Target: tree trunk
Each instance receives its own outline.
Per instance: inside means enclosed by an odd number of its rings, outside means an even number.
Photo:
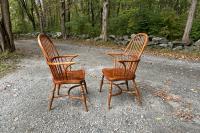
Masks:
[[[42,4],[40,0],[38,0],[36,4],[35,5],[35,1],[34,4],[35,10],[38,17],[39,22],[40,26],[40,32],[43,33],[44,33],[44,24],[45,26],[44,21],[45,23],[44,19],[45,21],[44,16],[44,11],[42,7]]]
[[[0,0],[1,10],[2,19],[0,21],[0,29],[1,49],[2,51],[6,51],[7,50],[11,52],[15,51],[15,47],[13,38],[12,29],[10,18],[9,4],[8,0]]]
[[[91,21],[92,25],[93,28],[95,24],[95,20],[94,16],[95,18],[94,13],[93,0],[89,0],[89,5],[88,3],[89,8],[88,6],[89,10],[89,14],[88,14],[90,19],[89,20]]]
[[[63,39],[66,39],[66,29],[65,25],[66,19],[66,15],[65,4],[65,0],[60,0],[61,6],[61,30]]]
[[[66,7],[66,22],[69,23],[70,21],[70,0],[67,0]],[[70,34],[70,26],[68,25],[67,24],[66,31],[67,36],[71,35]]]
[[[104,0],[103,5],[102,20],[102,28],[100,37],[104,40],[102,41],[107,41],[107,32],[108,18],[108,12],[109,4],[109,0]]]
[[[33,4],[32,6],[33,3],[33,0],[31,2],[31,8],[29,13],[29,10],[28,5],[26,1],[24,0],[18,0],[21,5],[22,8],[27,15],[29,20],[31,21],[34,32],[36,30],[36,26],[34,16],[33,10],[34,12],[33,8]]]
[[[184,36],[183,34],[182,40],[185,44],[186,42],[186,45],[189,45],[190,44],[190,40],[189,36],[192,28],[192,25],[193,21],[196,8],[197,4],[197,0],[192,0],[190,9],[189,10],[188,18],[187,21],[186,26],[184,32]]]

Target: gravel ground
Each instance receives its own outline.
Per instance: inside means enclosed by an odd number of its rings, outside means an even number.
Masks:
[[[86,81],[88,85],[89,94],[87,95],[89,100],[88,103],[89,112],[84,112],[84,107],[80,101],[63,98],[54,100],[53,106],[53,110],[49,112],[47,108],[48,102],[48,95],[50,95],[52,85],[51,76],[39,49],[36,41],[32,40],[21,40],[16,42],[17,48],[24,53],[31,55],[21,61],[16,71],[7,75],[0,79],[0,132],[3,133],[47,132],[45,133],[82,132],[110,132],[161,133],[200,133],[200,81],[200,63],[165,58],[147,55],[143,56],[137,71],[137,76],[136,80],[142,93],[142,107],[138,106],[132,95],[124,94],[112,98],[111,108],[110,112],[107,108],[108,85],[104,85],[102,94],[98,92],[100,83],[101,69],[111,65],[110,59],[104,53],[113,49],[78,45],[65,44],[62,42],[55,44],[62,54],[79,54],[80,56],[75,60],[78,64],[74,66],[75,69],[82,68],[86,69]],[[178,101],[172,99],[164,100],[156,95],[155,92],[163,92],[160,90],[167,90],[166,95],[174,98],[178,98]],[[63,93],[67,90],[66,86],[62,86]]]

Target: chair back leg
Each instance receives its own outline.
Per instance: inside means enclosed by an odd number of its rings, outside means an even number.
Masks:
[[[99,92],[103,91],[102,90],[104,78],[104,75],[102,75],[101,83],[100,84],[100,88]]]
[[[110,109],[111,100],[112,96],[112,91],[113,83],[111,81],[110,84],[108,99],[108,109]]]

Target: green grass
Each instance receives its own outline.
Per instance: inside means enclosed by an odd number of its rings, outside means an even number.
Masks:
[[[2,52],[4,53],[0,53],[0,77],[4,76],[5,74],[15,69],[19,60],[22,56],[22,55],[15,52],[11,53],[7,52]]]

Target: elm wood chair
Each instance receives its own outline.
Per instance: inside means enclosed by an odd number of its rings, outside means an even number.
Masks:
[[[115,53],[109,53],[107,54],[113,58],[113,60],[114,66],[111,68],[103,68],[102,71],[102,78],[100,86],[100,92],[102,91],[102,87],[104,82],[104,77],[106,78],[110,85],[108,97],[108,109],[110,109],[111,97],[114,96],[120,95],[122,92],[126,92],[130,94],[135,94],[138,101],[139,105],[141,105],[141,94],[139,90],[136,85],[135,78],[136,77],[135,74],[141,56],[144,50],[144,49],[148,42],[148,35],[144,33],[139,33],[134,36],[129,43],[126,48],[123,52]],[[128,81],[132,81],[133,83],[134,88],[131,90],[130,90],[128,85]],[[114,84],[119,90],[117,93],[113,94],[112,89]],[[124,84],[126,85],[126,89],[122,89],[120,85],[121,85]]]
[[[38,37],[38,42],[43,54],[50,69],[52,74],[53,84],[54,84],[52,92],[52,96],[50,98],[48,109],[51,110],[52,105],[54,97],[55,98],[57,98],[65,96],[69,96],[69,98],[74,99],[78,99],[82,101],[85,106],[85,110],[88,111],[88,110],[86,102],[86,93],[88,94],[87,88],[85,80],[85,71],[83,70],[72,70],[71,66],[74,64],[73,59],[79,55],[66,55],[60,56],[53,43],[50,39],[49,37],[44,34],[40,34]],[[64,95],[59,94],[60,88],[62,84],[73,84],[73,86],[69,88],[68,93]],[[70,92],[73,89],[80,86],[80,90],[81,94],[80,96],[71,95]],[[57,91],[57,95],[55,95],[56,89]]]

